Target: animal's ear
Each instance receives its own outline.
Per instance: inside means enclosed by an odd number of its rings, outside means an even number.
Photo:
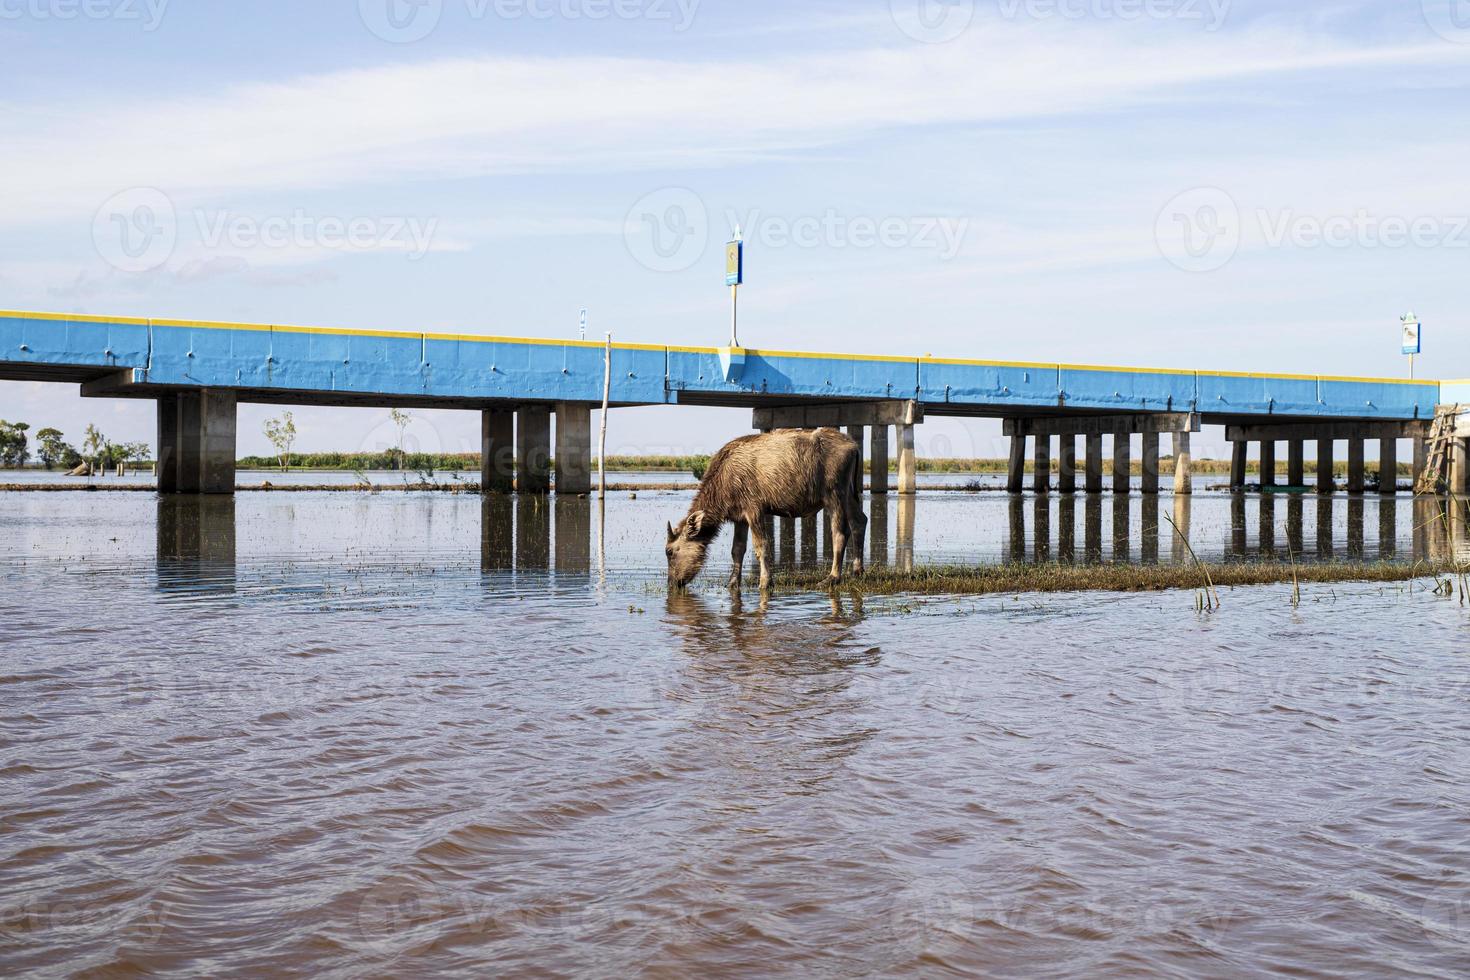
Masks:
[[[678,536],[672,524],[670,522],[667,526],[668,542],[673,542]]]
[[[688,532],[691,537],[699,535],[702,530],[706,520],[706,515],[704,511],[694,511],[687,517]]]

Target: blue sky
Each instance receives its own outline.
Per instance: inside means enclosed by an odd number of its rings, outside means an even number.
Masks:
[[[640,342],[721,343],[728,328],[719,246],[736,219],[747,225],[749,282],[742,294],[742,341],[775,348],[1342,374],[1403,375],[1396,319],[1411,307],[1426,321],[1421,377],[1470,376],[1470,337],[1463,328],[1470,227],[1465,161],[1470,158],[1470,1],[1404,0],[1310,4],[1243,0],[914,0],[799,4],[724,0],[352,0],[232,3],[179,0],[0,0],[0,130],[8,153],[0,200],[0,308],[564,337],[576,335],[579,308],[589,307],[593,335]],[[81,400],[73,387],[0,383],[0,415],[77,432],[93,420],[117,440],[153,439],[151,404]],[[745,412],[643,408],[613,414],[610,450],[709,450],[749,425]],[[371,447],[391,441],[384,411],[298,409],[301,449]],[[921,427],[921,452],[1000,455],[998,424],[948,420]],[[473,449],[478,426],[470,413],[419,413],[413,434],[424,449]],[[241,451],[265,450],[259,422],[274,409],[242,409]],[[146,204],[158,225],[130,228]]]

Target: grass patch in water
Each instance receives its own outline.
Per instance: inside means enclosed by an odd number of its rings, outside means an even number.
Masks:
[[[1091,565],[1025,564],[924,566],[905,572],[885,568],[871,569],[861,578],[845,578],[840,589],[867,595],[905,594],[977,594],[1032,592],[1039,593],[1089,591],[1140,592],[1174,590],[1202,590],[1206,581],[1201,568],[1207,569],[1214,588],[1288,583],[1399,582],[1443,574],[1462,574],[1460,569],[1445,565],[1391,563],[1329,562],[1294,565],[1284,562],[1234,562],[1190,565],[1095,564]],[[774,585],[778,591],[806,591],[825,588],[825,571],[814,570],[776,573]]]

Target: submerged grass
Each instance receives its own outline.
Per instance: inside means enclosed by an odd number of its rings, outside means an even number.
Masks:
[[[863,578],[848,578],[840,588],[865,595],[934,594],[1046,593],[1088,591],[1136,592],[1201,589],[1201,571],[1207,571],[1211,588],[1289,583],[1299,589],[1301,583],[1365,582],[1399,582],[1460,571],[1450,566],[1429,564],[1330,562],[1298,564],[1293,561],[1162,565],[1108,564],[1080,565],[1044,564],[1011,564],[968,566],[927,566],[908,571],[870,569]],[[803,591],[824,588],[825,571],[785,571],[776,575],[775,588],[781,591]]]

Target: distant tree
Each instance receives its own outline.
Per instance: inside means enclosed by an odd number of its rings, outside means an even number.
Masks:
[[[59,430],[52,427],[40,429],[36,434],[37,442],[37,454],[43,466],[48,470],[53,469],[56,465],[64,463],[68,449],[75,453],[63,440],[63,433]]]
[[[412,419],[411,413],[394,408],[390,410],[390,418],[398,431],[397,456],[397,468],[403,470],[406,457],[404,448],[405,432]]]
[[[86,428],[83,448],[86,461],[91,463],[94,472],[104,472],[111,460],[113,447],[104,434],[93,424],[89,424]]]
[[[292,414],[288,411],[283,413],[280,419],[267,419],[264,424],[264,433],[275,448],[283,471],[290,468],[291,452],[297,433]]]
[[[13,423],[0,419],[0,466],[15,467],[23,466],[29,458],[28,440],[25,434],[29,428],[29,424],[21,422]]]
[[[115,454],[121,462],[141,462],[148,459],[150,452],[150,445],[146,442],[125,443],[114,448]]]

